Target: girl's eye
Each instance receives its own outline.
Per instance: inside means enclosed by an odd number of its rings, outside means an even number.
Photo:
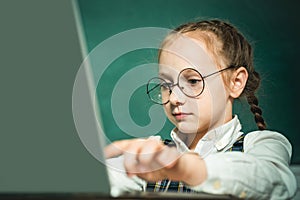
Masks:
[[[199,79],[189,79],[188,82],[189,84],[194,85],[198,84],[203,80]]]

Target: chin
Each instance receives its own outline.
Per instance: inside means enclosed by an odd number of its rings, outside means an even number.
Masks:
[[[182,133],[189,134],[195,134],[197,133],[199,128],[198,127],[198,126],[194,124],[188,123],[182,122],[184,123],[178,123],[177,126],[178,130]]]

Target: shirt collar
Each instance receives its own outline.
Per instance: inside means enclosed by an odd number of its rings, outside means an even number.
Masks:
[[[231,146],[235,141],[242,133],[240,132],[241,128],[241,124],[236,114],[233,119],[226,123],[216,128],[211,130],[205,134],[203,138],[201,138],[196,146],[195,151],[200,148],[201,150],[200,145],[201,145],[206,142],[212,142],[213,145],[219,152],[227,146]],[[175,131],[176,128],[172,130],[171,135],[171,136],[177,147],[179,151],[183,152],[190,151],[188,147],[186,145],[178,136]]]

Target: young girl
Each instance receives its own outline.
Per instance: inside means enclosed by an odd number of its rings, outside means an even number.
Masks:
[[[287,199],[293,197],[297,188],[295,178],[289,167],[292,149],[288,140],[279,133],[267,130],[255,93],[260,83],[260,78],[253,65],[252,48],[245,38],[231,25],[225,22],[217,20],[211,20],[184,24],[169,34],[163,42],[159,55],[159,76],[150,80],[147,86],[147,93],[153,102],[162,105],[168,118],[176,126],[171,132],[172,141],[162,141],[157,137],[151,137],[147,139],[137,139],[117,141],[106,147],[106,154],[108,165],[121,162],[126,173],[113,169],[109,170],[113,184],[113,188],[121,190],[158,191],[203,192],[217,194],[227,194],[242,198],[265,199]],[[259,130],[245,134],[241,132],[241,125],[236,115],[232,115],[233,100],[243,96],[247,98]]]

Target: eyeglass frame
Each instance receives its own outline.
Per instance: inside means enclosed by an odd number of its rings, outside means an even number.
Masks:
[[[193,68],[185,68],[180,71],[177,78],[177,82],[176,84],[172,83],[167,85],[169,89],[169,95],[171,95],[175,86],[178,86],[178,87],[183,94],[188,97],[192,98],[196,98],[202,94],[204,90],[205,86],[205,82],[204,79],[216,74],[224,71],[230,69],[235,68],[235,66],[231,65],[229,67],[222,69],[212,73],[205,76],[201,76],[203,75],[197,70]],[[182,91],[181,87],[179,87],[179,77],[182,72],[183,71],[188,69],[196,71],[202,78],[203,84],[203,86],[201,92],[195,96],[188,95],[183,91]],[[158,85],[154,87],[149,91],[148,87],[151,80],[156,79],[160,79],[166,82],[163,78],[158,77],[154,77],[150,79],[147,84],[147,94],[150,100],[156,104],[163,105],[169,103],[170,99],[167,102],[163,103],[159,103],[153,100],[150,96],[150,92],[155,89],[155,88],[159,86],[159,83]]]

